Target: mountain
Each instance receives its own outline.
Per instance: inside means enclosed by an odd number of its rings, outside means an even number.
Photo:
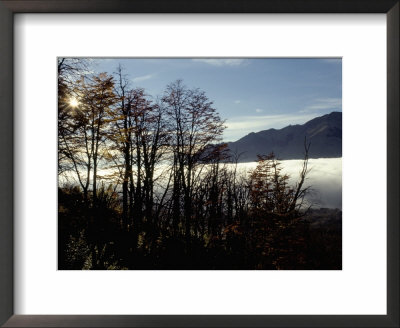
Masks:
[[[300,159],[304,158],[304,138],[306,137],[311,144],[309,151],[309,158],[333,158],[342,156],[342,112],[332,112],[332,113],[319,117],[313,119],[302,125],[290,125],[281,129],[271,129],[249,134],[235,142],[227,143],[230,151],[241,155],[239,161],[244,162],[253,161],[257,159],[257,155],[266,155],[274,152],[278,159]]]

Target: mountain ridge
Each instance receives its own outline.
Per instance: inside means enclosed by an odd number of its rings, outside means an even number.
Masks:
[[[309,154],[309,158],[333,158],[342,156],[342,112],[330,112],[332,113],[321,116],[312,119],[303,124],[289,125],[280,129],[273,128],[256,132],[252,132],[245,136],[234,142],[228,142],[228,147],[232,153],[241,154],[239,162],[253,161],[257,159],[257,155],[266,155],[272,152],[280,159],[300,159],[304,158],[304,142],[305,138],[310,145]]]

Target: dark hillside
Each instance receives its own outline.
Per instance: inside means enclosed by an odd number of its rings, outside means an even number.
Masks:
[[[302,159],[304,156],[304,137],[311,143],[309,154],[309,158],[333,158],[342,156],[342,112],[332,112],[332,113],[319,117],[313,119],[302,125],[290,125],[281,129],[271,129],[249,134],[235,142],[227,144],[230,150],[239,154],[243,153],[240,159],[241,162],[253,161],[257,159],[257,154],[267,154],[273,152],[279,159]]]

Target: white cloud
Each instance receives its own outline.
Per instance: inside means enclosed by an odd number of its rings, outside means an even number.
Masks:
[[[96,57],[88,59],[91,61],[95,61],[99,60],[97,61],[108,62],[117,61],[117,59],[115,58],[109,58]]]
[[[239,100],[235,100],[234,103],[236,104],[240,104],[242,102]]]
[[[263,111],[263,109],[258,108],[254,110],[258,113],[262,113]]]
[[[315,113],[310,113],[306,114],[300,114],[296,115],[286,114],[278,115],[238,116],[227,120],[225,124],[227,128],[224,132],[224,141],[235,141],[248,134],[252,132],[257,132],[268,129],[273,128],[279,129],[285,127],[289,125],[299,124],[303,124],[308,121],[316,117]]]
[[[320,60],[325,63],[334,64],[341,64],[341,58],[321,58]]]
[[[152,78],[153,78],[154,74],[150,74],[146,75],[133,78],[132,80],[134,83],[143,81],[148,80]]]
[[[199,59],[193,59],[193,61],[200,62],[215,66],[238,66],[243,64],[247,62],[246,61],[245,59],[221,59],[217,58],[209,59],[203,59],[197,58]]]
[[[322,111],[328,111],[326,110],[333,111],[340,111],[342,108],[342,99],[340,98],[320,98],[315,100],[313,104],[310,105],[305,107],[304,109],[299,112],[302,113],[306,113]]]

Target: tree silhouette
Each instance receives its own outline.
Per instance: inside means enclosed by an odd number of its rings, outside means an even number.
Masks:
[[[174,223],[174,230],[176,234],[180,223],[178,220],[183,216],[183,224],[185,228],[186,242],[190,243],[192,219],[192,202],[195,182],[201,171],[200,166],[205,165],[201,160],[201,155],[211,144],[219,142],[224,128],[223,122],[212,105],[213,105],[204,92],[198,89],[188,89],[180,79],[168,85],[162,100],[166,107],[166,112],[170,119],[170,128],[172,132],[172,150],[174,155],[172,168],[174,173],[173,194],[173,209],[172,216]],[[183,208],[183,215],[180,210]]]

